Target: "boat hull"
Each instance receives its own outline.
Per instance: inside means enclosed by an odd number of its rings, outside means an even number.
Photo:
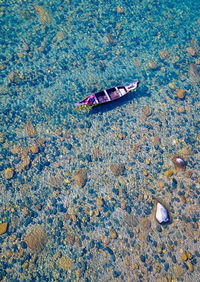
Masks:
[[[124,86],[120,86],[114,87],[104,90],[98,92],[89,96],[83,100],[78,103],[75,104],[76,107],[84,105],[90,106],[102,104],[110,102],[118,99],[124,96],[130,92],[136,90],[136,89],[138,86],[139,81],[138,80],[134,81],[134,82]]]

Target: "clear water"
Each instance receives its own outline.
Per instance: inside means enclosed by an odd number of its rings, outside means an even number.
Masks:
[[[200,224],[199,199],[200,180],[199,169],[199,131],[200,125],[199,114],[200,60],[199,1],[65,1],[1,1],[0,18],[1,33],[0,60],[1,77],[0,92],[1,125],[0,134],[0,243],[0,280],[7,281],[160,281],[164,279],[179,281],[198,281],[200,272],[199,265],[200,256],[199,237]],[[140,81],[138,90],[115,102],[90,109],[75,109],[74,104],[91,94],[100,90],[129,83],[136,79]],[[170,214],[170,223],[163,227],[155,221],[155,199],[163,202]],[[179,168],[172,162],[175,154],[184,159],[186,166],[185,170]],[[113,169],[113,164],[122,165]],[[184,89],[184,97],[180,98],[181,93]]]

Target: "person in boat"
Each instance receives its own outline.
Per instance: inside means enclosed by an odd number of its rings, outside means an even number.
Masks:
[[[90,95],[85,101],[85,105],[93,104],[95,100],[94,97],[94,95]]]
[[[119,98],[120,96],[120,91],[118,90],[116,90],[112,92],[111,93],[110,95],[113,100]]]

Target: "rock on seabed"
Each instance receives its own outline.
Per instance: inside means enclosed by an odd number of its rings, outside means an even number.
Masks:
[[[71,269],[72,267],[73,269],[74,264],[72,260],[73,259],[68,258],[70,257],[62,256],[59,260],[59,267],[62,269],[67,271]]]
[[[176,92],[177,97],[180,99],[184,99],[185,95],[185,90],[183,89],[178,89]]]
[[[45,8],[39,5],[36,5],[35,8],[36,11],[39,16],[42,23],[42,24],[47,25],[50,23],[51,18],[49,14]]]
[[[14,174],[14,169],[12,168],[7,168],[5,171],[5,178],[8,179],[8,180],[13,178]]]
[[[122,175],[125,169],[125,165],[123,164],[114,164],[110,166],[110,168],[113,174],[116,176]]]
[[[170,222],[170,218],[169,213],[165,205],[159,201],[157,199],[155,202],[155,208],[154,206],[155,212],[155,217],[156,221],[160,224],[165,224]]]
[[[0,226],[0,235],[4,234],[7,230],[8,224],[6,221],[5,223],[1,223]]]
[[[31,122],[27,122],[25,126],[25,132],[27,136],[33,138],[37,136],[37,132],[35,128]]]
[[[200,80],[200,74],[198,70],[196,65],[194,64],[190,64],[190,65],[189,71],[190,81],[194,83],[198,83]]]
[[[46,233],[44,227],[40,225],[39,225],[32,227],[32,228],[25,238],[25,242],[26,242],[28,247],[32,250],[38,252],[42,250],[46,242]]]
[[[79,188],[81,188],[86,184],[87,178],[87,174],[86,169],[83,169],[76,171],[73,177],[76,184]]]

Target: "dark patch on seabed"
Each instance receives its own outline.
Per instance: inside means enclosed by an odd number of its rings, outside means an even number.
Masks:
[[[74,1],[70,0],[48,1],[12,1],[1,1],[0,88],[0,241],[0,281],[198,281],[200,274],[200,173],[200,118],[200,32],[199,1]],[[74,104],[95,92],[115,86],[128,84],[137,79],[141,82],[138,89],[115,102],[94,108],[75,109]]]

